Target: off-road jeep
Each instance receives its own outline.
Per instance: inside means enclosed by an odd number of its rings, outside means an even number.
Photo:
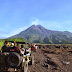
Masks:
[[[30,63],[30,64],[34,64],[34,56],[31,55],[31,52],[28,52],[27,49],[25,47],[26,52],[25,55],[20,54],[16,52],[0,52],[0,72],[3,72],[3,71],[11,71],[11,72],[13,71],[14,72],[14,71],[27,72],[28,71],[28,63]],[[15,42],[20,44],[28,44],[24,42]],[[13,41],[8,41],[13,43]],[[26,46],[25,46],[26,47]]]

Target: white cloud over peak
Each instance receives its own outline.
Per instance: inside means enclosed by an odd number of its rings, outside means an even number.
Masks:
[[[31,25],[41,25],[48,29],[52,30],[61,31],[68,31],[72,32],[72,20],[59,21],[54,21],[45,20],[43,21],[38,19],[38,18],[34,18],[36,19],[32,21]]]
[[[40,24],[40,20],[38,19],[36,19],[32,21],[31,24],[32,25],[39,25]]]
[[[22,31],[23,31],[29,27],[25,26],[22,26],[24,27],[17,28],[8,34],[8,37],[18,34]]]
[[[6,38],[17,34],[20,33],[20,32],[25,30],[32,25],[41,25],[45,27],[47,29],[59,31],[68,31],[72,32],[72,21],[67,20],[69,21],[46,21],[48,20],[44,21],[40,20],[37,18],[35,19],[30,21],[30,23],[28,25],[20,27],[21,28],[16,28],[11,31],[8,31],[8,33],[1,33],[1,35],[0,33],[1,37],[6,37]]]

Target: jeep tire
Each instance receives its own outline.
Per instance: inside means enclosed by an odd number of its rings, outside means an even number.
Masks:
[[[14,52],[10,53],[8,56],[7,54],[6,60],[7,64],[11,67],[16,67],[20,65],[22,60],[20,55],[18,54],[19,53]]]

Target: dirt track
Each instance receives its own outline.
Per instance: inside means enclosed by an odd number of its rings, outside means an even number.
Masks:
[[[60,46],[62,45],[58,46],[52,46],[54,45],[50,46],[46,45],[48,46],[39,46],[39,47],[36,53],[34,51],[33,55],[35,56],[35,64],[31,66],[29,66],[29,72],[72,72],[72,47],[70,46]]]
[[[72,46],[70,45],[71,46],[59,45],[38,45],[39,48],[38,48],[37,52],[33,52],[33,54],[35,58],[35,64],[31,66],[30,64],[29,67],[28,72],[72,72]]]

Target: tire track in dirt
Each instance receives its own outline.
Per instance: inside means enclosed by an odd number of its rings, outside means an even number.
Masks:
[[[37,52],[34,52],[33,54],[35,58],[35,64],[31,66],[29,66],[29,72],[48,72],[43,66],[44,62],[46,59],[46,58],[41,50],[41,49],[38,48]]]
[[[72,58],[71,57],[72,57],[72,55],[69,55],[69,53],[68,52],[61,52],[61,51],[59,52],[59,50],[58,50],[58,53],[57,52],[55,53],[55,49],[54,50],[53,49],[49,49],[49,51],[48,51],[48,48],[43,48],[43,47],[41,47],[37,50],[37,52],[35,52],[33,54],[35,58],[35,64],[31,66],[29,66],[29,72],[72,72],[72,63],[70,65],[64,65],[62,61],[65,61],[66,60],[72,62]],[[67,59],[67,58],[69,58]],[[69,59],[69,60],[68,60]]]

